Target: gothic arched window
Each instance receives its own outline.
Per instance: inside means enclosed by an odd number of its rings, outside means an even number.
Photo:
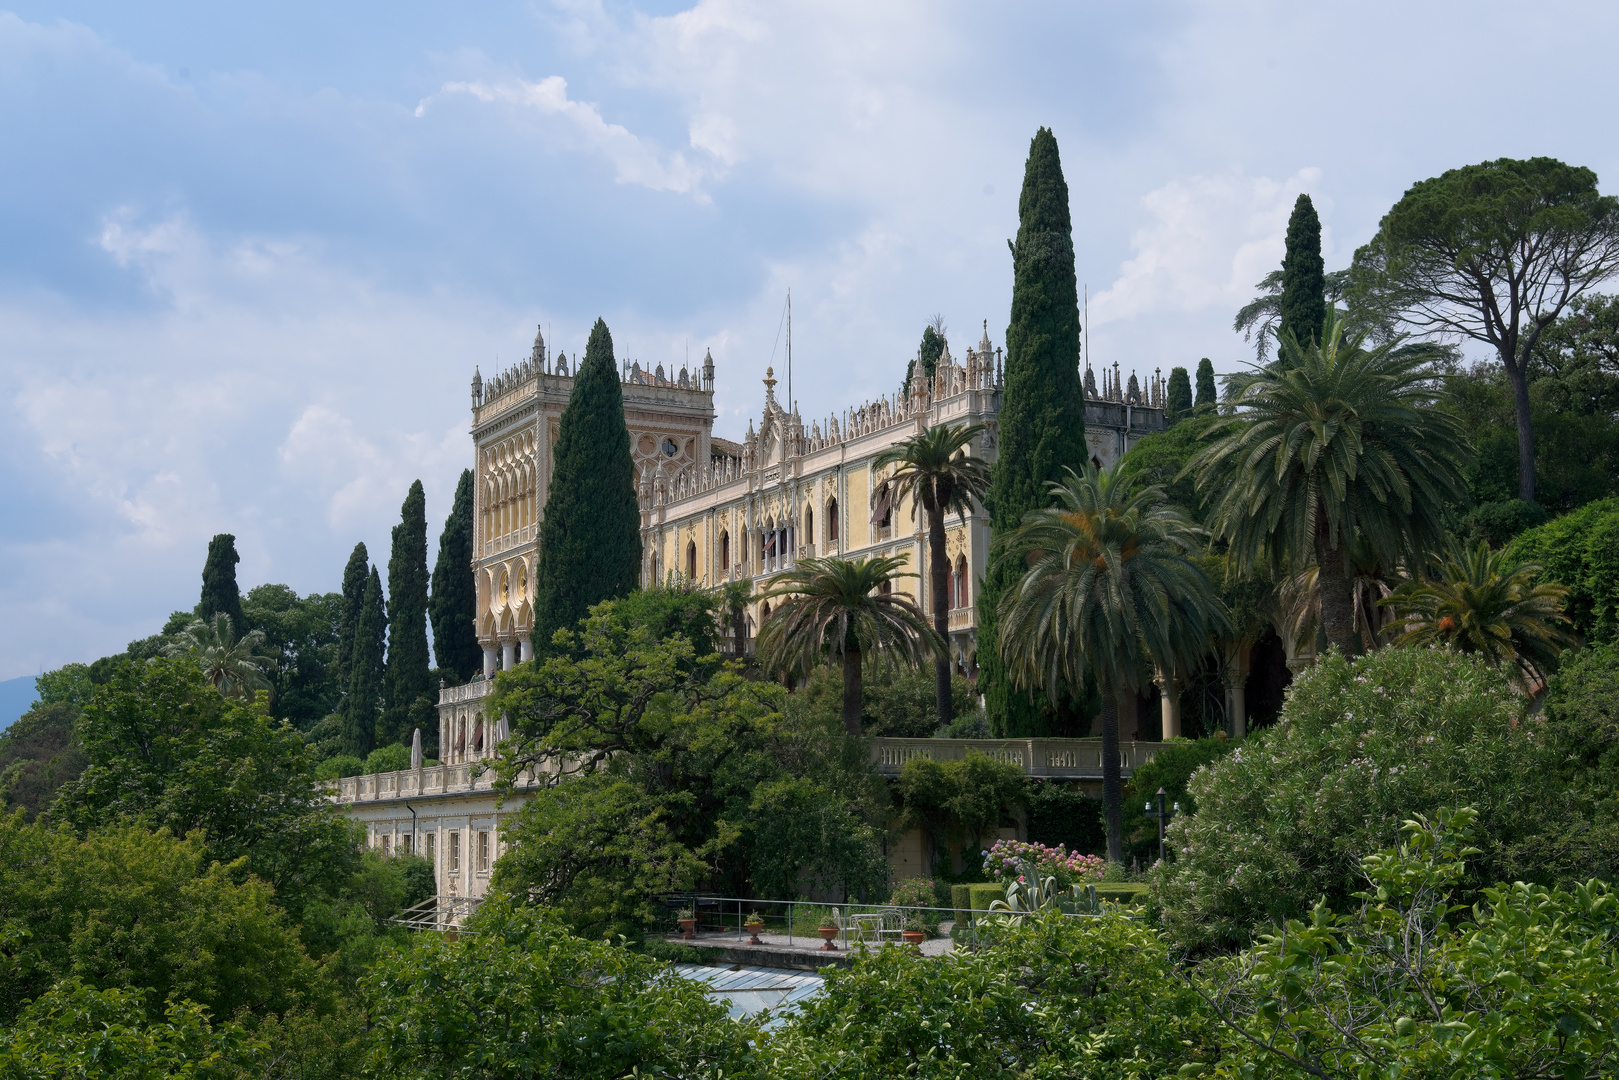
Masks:
[[[720,570],[728,570],[730,567],[730,541],[728,531],[722,531],[719,542]]]
[[[694,541],[688,541],[686,553],[686,572],[688,579],[695,581],[697,577],[697,553]]]
[[[828,500],[826,510],[827,532],[827,541],[829,545],[835,543],[840,540],[839,531],[839,511],[837,499],[833,497]]]

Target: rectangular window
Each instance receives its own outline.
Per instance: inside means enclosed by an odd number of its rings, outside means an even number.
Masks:
[[[460,835],[459,831],[451,831],[449,835],[449,869],[451,873],[458,873],[460,866]]]
[[[489,871],[490,835],[488,831],[479,831],[478,836],[478,868],[481,873]]]
[[[430,832],[426,837],[426,856],[429,861],[433,863],[436,869],[436,834]]]
[[[390,845],[390,837],[385,835],[381,837],[381,850],[385,857],[391,854]]]

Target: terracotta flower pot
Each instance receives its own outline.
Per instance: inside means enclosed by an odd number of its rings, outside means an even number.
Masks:
[[[839,934],[839,928],[835,927],[819,927],[819,931],[824,943],[820,951],[837,951],[838,948],[833,939]]]
[[[761,921],[757,922],[749,922],[744,924],[744,928],[749,932],[750,936],[748,943],[752,945],[759,945],[763,944],[758,936],[765,924]]]
[[[902,930],[902,937],[905,943],[909,945],[920,945],[926,936],[923,931],[915,930]]]
[[[682,918],[677,921],[682,933],[683,940],[692,940],[696,935],[695,929],[697,924],[696,918]]]

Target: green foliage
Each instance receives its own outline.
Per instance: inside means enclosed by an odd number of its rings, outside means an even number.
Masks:
[[[360,775],[368,773],[366,761],[352,755],[340,754],[324,760],[317,766],[314,774],[317,779],[328,780]]]
[[[37,700],[40,705],[65,704],[81,709],[88,703],[94,691],[95,683],[91,680],[89,666],[78,663],[70,663],[61,668],[46,672],[38,676],[35,681]]]
[[[385,856],[367,848],[352,864],[352,871],[331,894],[317,897],[303,907],[301,934],[308,950],[322,961],[323,969],[346,994],[355,992],[358,981],[391,943],[397,945],[408,941],[413,932],[387,921],[404,909],[423,901],[437,892],[432,867],[425,858],[409,855]]]
[[[533,795],[507,826],[508,849],[495,868],[495,884],[513,895],[555,906],[582,933],[641,933],[655,913],[649,895],[703,885],[737,895],[754,880],[773,891],[796,892],[801,876],[858,889],[880,864],[880,787],[858,742],[846,742],[810,711],[782,716],[784,692],[775,684],[751,682],[713,653],[700,656],[684,637],[661,639],[619,614],[634,601],[599,604],[578,632],[561,631],[556,655],[499,675],[491,708],[508,714],[513,729],[498,765],[503,780],[526,768],[567,770],[564,780]],[[804,818],[792,821],[775,809],[786,805]]]
[[[862,729],[867,736],[913,738],[932,737],[938,732],[936,693],[933,673],[891,664],[876,664],[863,671],[861,719]],[[842,684],[841,670],[824,664],[816,669],[793,691],[787,708],[803,710],[834,724],[840,723]],[[952,711],[957,725],[983,724],[974,684],[960,675],[952,677]],[[952,737],[987,737],[987,729],[978,734]]]
[[[1204,503],[1192,478],[1186,474],[1186,466],[1203,447],[1204,437],[1217,421],[1216,415],[1211,413],[1190,416],[1164,433],[1149,435],[1135,443],[1119,462],[1118,471],[1131,477],[1137,485],[1162,487],[1168,501],[1200,524],[1206,517]]]
[[[1368,856],[1361,865],[1369,886],[1360,912],[1344,917],[1318,904],[1305,920],[1293,921],[1211,979],[1209,999],[1225,1030],[1216,1076],[1296,1075],[1493,1077],[1528,1076],[1596,1077],[1610,1074],[1619,1051],[1619,999],[1611,991],[1619,975],[1611,945],[1619,931],[1619,898],[1608,885],[1593,880],[1565,891],[1520,883],[1489,888],[1470,910],[1451,905],[1465,872],[1472,811],[1441,809],[1432,821],[1421,817],[1405,822],[1401,846]]]
[[[0,1028],[0,1080],[63,1080],[80,1077],[116,1077],[120,1080],[232,1080],[256,1073],[263,1060],[263,1047],[249,1038],[242,1028],[230,1022],[212,1024],[204,1007],[191,1002],[169,1003],[160,1019],[152,1017],[144,1007],[140,994],[116,989],[99,990],[75,977],[64,980],[29,1005],[12,1028]]]
[[[1071,851],[1087,854],[1105,854],[1106,837],[1100,801],[1089,797],[1077,787],[1049,781],[1030,781],[1026,790],[1028,840],[1051,846],[1062,845]]]
[[[718,632],[715,616],[716,601],[713,595],[687,581],[637,589],[613,602],[610,609],[613,620],[625,629],[645,628],[655,641],[680,636],[691,642],[699,657],[716,653]]]
[[[1218,395],[1212,362],[1206,357],[1199,360],[1196,375],[1196,393],[1195,408],[1199,411],[1212,410],[1218,405]]]
[[[1321,251],[1321,230],[1320,221],[1309,195],[1300,193],[1289,220],[1282,270],[1282,291],[1279,308],[1280,322],[1279,333],[1291,335],[1300,344],[1321,340],[1326,313],[1324,266]]]
[[[430,674],[431,662],[427,637],[428,579],[425,495],[419,479],[412,484],[401,508],[401,523],[393,528],[388,574],[386,682],[386,708],[376,727],[377,744],[409,742],[413,728],[420,728],[429,742],[437,744],[436,702]]]
[[[241,628],[246,625],[243,614],[240,592],[236,579],[236,566],[240,560],[234,544],[235,538],[232,534],[217,534],[211,539],[202,573],[202,591],[195,615],[205,622],[211,622],[215,614],[222,612],[230,617],[233,626]]]
[[[1005,386],[998,422],[999,446],[987,502],[995,532],[1010,532],[1030,510],[1049,505],[1047,485],[1061,480],[1064,468],[1079,468],[1089,457],[1085,440],[1083,391],[1079,374],[1080,330],[1068,186],[1063,176],[1057,143],[1050,130],[1041,127],[1032,140],[1019,205],[1020,226],[1013,250],[1014,274],[1012,308],[1006,337]],[[1014,686],[994,644],[999,640],[998,604],[1014,578],[1010,571],[992,569],[979,592],[979,685],[986,698],[990,726],[997,734],[1023,736],[1043,733],[1060,723],[1061,705]]]
[[[854,957],[850,969],[828,969],[825,991],[807,1000],[772,1035],[766,1047],[769,1074],[780,1078],[845,1077],[943,1080],[964,1077],[1168,1077],[1206,1052],[1212,1033],[1189,986],[1179,978],[1162,942],[1147,925],[1120,915],[1078,921],[1051,914],[984,931],[988,947],[943,958],[924,957],[908,949],[884,949]]]
[[[465,469],[458,480],[451,511],[445,522],[432,575],[430,612],[433,634],[433,650],[437,666],[452,675],[456,682],[465,683],[481,669],[482,651],[477,638],[475,580],[473,575],[475,494],[473,470]]]
[[[919,607],[903,593],[881,591],[883,586],[904,575],[897,572],[905,557],[890,555],[852,561],[834,557],[804,559],[773,578],[771,587],[759,595],[761,600],[785,598],[761,627],[756,645],[764,667],[776,673],[807,675],[829,659],[842,662],[844,683],[842,714],[846,735],[859,736],[865,656],[879,657],[889,664],[916,666],[945,653],[945,643],[927,622]]]
[[[939,329],[943,319],[936,317],[934,322],[925,327],[919,346],[916,358],[908,361],[905,382],[905,394],[911,393],[912,381],[915,376],[916,366],[920,362],[923,376],[930,385],[935,376],[938,360],[946,346],[946,339]]]
[[[217,863],[200,835],[181,839],[136,827],[96,831],[81,841],[66,829],[23,823],[19,814],[0,820],[0,925],[21,932],[5,949],[6,962],[0,965],[0,1017],[8,1019],[57,980],[75,975],[100,988],[120,987],[148,992],[144,1001],[150,1016],[161,1016],[165,998],[186,999],[206,1006],[217,1016],[232,1016],[240,1008],[275,1013],[322,1002],[326,989],[281,911],[272,904],[272,889],[258,878],[241,879],[241,864]]]
[[[29,821],[49,805],[61,786],[80,775],[88,760],[74,736],[74,728],[81,711],[75,704],[59,701],[37,704],[0,734],[0,813],[21,808]]]
[[[1500,159],[1451,170],[1413,185],[1384,217],[1374,238],[1355,253],[1351,290],[1358,306],[1387,312],[1423,332],[1470,338],[1496,351],[1511,385],[1517,444],[1517,498],[1537,502],[1535,436],[1528,387],[1528,365],[1542,335],[1567,306],[1619,270],[1619,198],[1600,195],[1594,171],[1542,157],[1525,160]]]
[[[1591,873],[1612,881],[1619,872],[1619,642],[1569,655],[1550,682],[1545,702],[1547,748],[1536,766],[1547,793],[1567,793],[1566,800],[1552,796],[1555,812],[1517,858],[1520,866],[1543,868],[1539,878],[1571,882]]]
[[[968,863],[973,862],[972,854],[1023,804],[1025,781],[1022,768],[970,751],[962,759],[941,762],[928,758],[913,758],[904,764],[897,785],[907,826],[921,828],[932,847],[935,863],[953,841],[961,842]]]
[[[1464,538],[1469,542],[1481,540],[1494,547],[1502,547],[1522,532],[1546,523],[1548,516],[1546,511],[1539,505],[1512,499],[1507,501],[1489,502],[1475,506],[1466,516],[1463,522]]]
[[[1171,743],[1156,753],[1150,761],[1134,770],[1123,800],[1123,826],[1126,839],[1126,858],[1138,857],[1145,865],[1157,860],[1157,819],[1146,816],[1145,805],[1150,801],[1155,807],[1159,788],[1165,789],[1165,809],[1179,802],[1182,816],[1194,814],[1197,806],[1196,799],[1188,790],[1188,782],[1197,771],[1219,760],[1231,751],[1236,744],[1221,736]]]
[[[368,551],[361,541],[355,545],[343,572],[341,593],[342,597],[339,621],[338,646],[338,682],[340,693],[347,694],[352,678],[354,651],[369,575]]]
[[[1534,862],[1533,834],[1552,835],[1571,826],[1570,806],[1546,787],[1535,767],[1547,739],[1539,725],[1524,722],[1523,703],[1501,672],[1481,661],[1447,650],[1385,648],[1352,662],[1332,653],[1294,681],[1279,722],[1198,771],[1186,787],[1197,809],[1169,826],[1176,858],[1160,869],[1156,885],[1168,930],[1183,944],[1197,948],[1241,947],[1258,926],[1307,916],[1319,898],[1343,911],[1358,885],[1360,858],[1394,842],[1405,817],[1467,802],[1481,812],[1482,880],[1544,875],[1549,869]]]
[[[573,628],[594,604],[630,593],[636,587],[641,563],[640,518],[635,487],[635,475],[611,336],[604,321],[596,320],[559,424],[547,501],[540,527],[533,640],[538,657],[550,653],[555,631]]]
[[[1421,564],[1448,541],[1448,507],[1465,495],[1464,471],[1472,455],[1460,423],[1451,414],[1432,408],[1434,373],[1423,350],[1400,349],[1398,340],[1365,349],[1360,341],[1342,341],[1338,319],[1329,316],[1321,342],[1305,348],[1284,337],[1276,364],[1253,368],[1232,382],[1232,415],[1222,416],[1210,430],[1211,443],[1190,463],[1199,489],[1216,503],[1209,522],[1217,537],[1227,540],[1238,571],[1248,575],[1263,567],[1275,578],[1287,567],[1319,566],[1321,622],[1330,643],[1346,652],[1357,649],[1348,567],[1351,543],[1364,545],[1377,565]]]
[[[1524,532],[1511,544],[1510,557],[1542,566],[1545,579],[1565,586],[1570,590],[1566,611],[1576,627],[1591,643],[1607,643],[1619,638],[1619,497],[1592,503],[1537,528]]]
[[[618,1079],[632,1074],[714,1078],[763,1076],[750,1041],[757,1033],[750,1024],[728,1022],[726,1007],[711,1000],[696,983],[669,975],[663,962],[605,943],[574,938],[554,914],[529,908],[514,908],[497,898],[486,903],[474,921],[477,932],[453,941],[426,933],[383,958],[365,984],[378,1023],[370,1066],[374,1074],[402,1079],[456,1076],[474,1078],[546,1077]]]
[[[339,678],[338,635],[343,599],[339,594],[312,594],[302,597],[285,585],[267,584],[254,587],[242,602],[247,629],[264,635],[260,650],[274,661],[267,671],[272,683],[272,701],[275,714],[305,731],[339,707],[345,684]]]
[[[364,773],[369,774],[395,771],[409,768],[411,752],[410,748],[398,743],[392,743],[373,750],[367,757],[364,763]]]
[[[376,744],[378,724],[386,680],[384,653],[387,624],[380,573],[372,566],[364,595],[356,628],[349,686],[343,713],[342,745],[345,752],[357,756],[367,755]]]
[[[175,636],[164,652],[165,656],[188,659],[200,669],[205,679],[223,696],[245,699],[260,691],[270,692],[274,686],[264,672],[274,662],[258,652],[265,639],[262,631],[249,631],[238,636],[239,623],[234,625],[228,613],[216,612],[207,624],[197,619]]]
[[[1166,413],[1169,424],[1173,426],[1191,414],[1193,407],[1192,389],[1188,371],[1185,367],[1174,366],[1168,379]]]
[[[80,777],[62,789],[53,814],[82,832],[121,822],[133,822],[183,835],[202,830],[210,857],[228,865],[244,855],[249,869],[272,884],[290,910],[310,888],[323,887],[330,875],[343,873],[352,845],[347,826],[317,792],[302,738],[291,725],[270,718],[262,696],[254,704],[224,699],[211,688],[194,665],[184,660],[155,660],[142,665],[125,665],[86,707],[76,732],[90,763]]]

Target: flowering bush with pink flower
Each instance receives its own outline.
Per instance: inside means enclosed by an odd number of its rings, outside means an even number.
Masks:
[[[1002,882],[1016,880],[1022,873],[1022,866],[1032,862],[1041,878],[1055,877],[1058,889],[1066,889],[1072,885],[1087,880],[1100,881],[1105,867],[1105,861],[1098,857],[1067,851],[1064,845],[1049,847],[1038,843],[1001,839],[984,853],[984,871]]]

